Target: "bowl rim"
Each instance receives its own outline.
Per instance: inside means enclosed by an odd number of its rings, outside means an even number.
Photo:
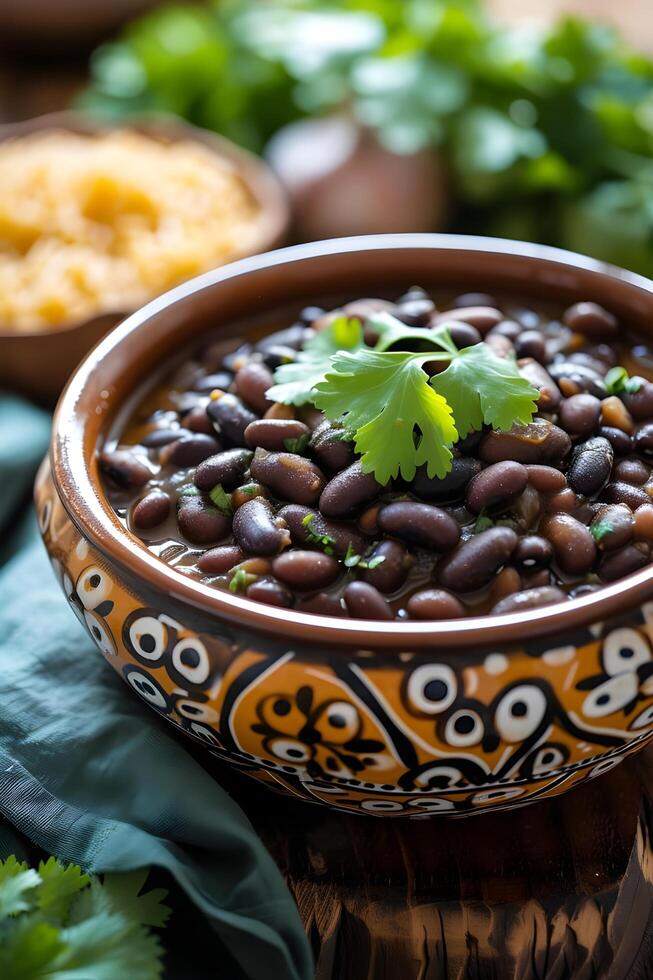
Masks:
[[[485,237],[424,233],[414,234],[358,236],[292,246],[230,263],[186,281],[136,311],[106,335],[77,368],[60,397],[54,416],[50,458],[55,489],[74,524],[96,549],[130,577],[144,580],[147,585],[209,617],[289,641],[363,649],[430,649],[434,651],[523,646],[526,640],[575,632],[640,605],[653,597],[653,564],[586,596],[526,612],[439,621],[379,621],[331,617],[271,606],[215,589],[180,573],[150,552],[120,524],[86,462],[84,446],[85,416],[79,407],[85,390],[93,391],[93,367],[119,349],[122,342],[145,322],[189,296],[233,278],[303,260],[372,250],[449,250],[517,257],[564,269],[584,270],[641,292],[642,302],[653,303],[653,283],[642,276],[581,255],[552,247]]]
[[[247,250],[232,257],[226,265],[277,247],[285,240],[290,224],[290,205],[286,191],[270,166],[260,157],[219,134],[195,125],[173,114],[160,111],[145,111],[126,118],[100,117],[83,110],[70,109],[57,111],[18,121],[0,123],[0,143],[29,136],[39,132],[60,131],[83,135],[94,135],[126,130],[149,136],[160,142],[196,142],[234,164],[242,180],[260,208],[260,219],[255,241]],[[50,327],[39,326],[33,329],[13,329],[0,321],[0,341],[62,336],[104,320],[119,321],[141,308],[102,309],[90,315]]]

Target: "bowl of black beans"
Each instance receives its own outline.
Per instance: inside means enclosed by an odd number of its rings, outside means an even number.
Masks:
[[[577,255],[520,243],[450,236],[371,236],[300,246],[233,263],[172,290],[123,322],[90,354],[74,375],[56,410],[51,453],[37,480],[36,498],[43,537],[67,599],[109,662],[147,703],[210,751],[282,793],[358,813],[395,816],[460,815],[525,805],[595,777],[649,742],[653,724],[653,283]]]

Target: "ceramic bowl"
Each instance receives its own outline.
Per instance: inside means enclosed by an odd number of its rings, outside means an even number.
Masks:
[[[0,142],[40,131],[61,130],[85,134],[95,134],[114,129],[131,128],[165,143],[189,140],[202,143],[219,155],[234,163],[261,209],[259,233],[255,242],[243,255],[255,254],[274,248],[284,242],[289,223],[289,205],[280,184],[263,161],[220,136],[192,126],[172,117],[152,116],[133,121],[103,122],[76,112],[59,112],[12,124],[0,125]],[[16,332],[0,322],[0,384],[20,391],[42,402],[55,401],[68,378],[81,359],[106,333],[129,313],[131,309],[115,309],[79,321],[75,321],[58,328]]]
[[[149,706],[211,752],[271,787],[295,797],[358,813],[391,816],[460,815],[521,806],[563,792],[614,767],[628,754],[642,748],[653,734],[653,571],[651,567],[581,599],[525,613],[441,622],[373,622],[323,617],[270,607],[210,588],[165,565],[125,531],[106,500],[98,473],[97,453],[117,413],[168,357],[216,326],[227,336],[284,324],[305,304],[334,305],[349,297],[399,293],[415,282],[434,289],[510,290],[535,302],[553,298],[563,307],[582,298],[600,302],[644,335],[653,334],[653,283],[570,253],[525,244],[450,236],[410,235],[346,239],[289,248],[223,267],[176,288],[127,319],[102,341],[75,373],[56,410],[51,452],[37,480],[36,501],[44,540],[66,597],[109,663]]]

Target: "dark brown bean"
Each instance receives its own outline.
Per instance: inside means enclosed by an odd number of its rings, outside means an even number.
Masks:
[[[433,318],[432,323],[438,325],[448,322],[462,321],[477,329],[482,336],[486,335],[489,331],[504,319],[503,315],[498,309],[487,306],[468,306],[455,308],[439,313]]]
[[[496,526],[476,534],[460,545],[455,551],[440,562],[436,569],[436,575],[441,585],[454,592],[465,593],[475,591],[487,585],[502,566],[508,561],[518,542],[518,535],[509,528]]]
[[[406,606],[407,611],[411,618],[421,620],[440,620],[458,618],[465,616],[465,609],[461,602],[449,592],[443,589],[425,589],[413,594],[409,599]]]
[[[456,546],[460,536],[460,529],[453,517],[445,511],[433,505],[406,500],[395,502],[381,508],[378,518],[378,527],[385,533],[399,538],[409,543],[440,552],[447,552]]]
[[[601,426],[598,433],[601,437],[605,438],[609,441],[613,448],[615,455],[622,456],[629,454],[632,451],[633,445],[632,437],[625,432],[617,428],[605,426]]]
[[[355,459],[353,444],[345,438],[345,433],[343,429],[333,425],[326,420],[313,431],[309,446],[321,465],[334,472],[340,471],[351,465]]]
[[[117,486],[122,488],[139,487],[143,486],[152,478],[153,474],[143,460],[138,458],[134,453],[128,450],[115,450],[111,452],[103,452],[99,457],[99,465],[102,472]]]
[[[492,614],[499,615],[516,612],[520,612],[543,607],[567,600],[567,595],[559,588],[552,586],[542,586],[513,593],[496,603],[491,610]]]
[[[605,439],[601,437],[594,437],[575,447],[567,471],[567,480],[570,487],[577,493],[587,496],[591,496],[599,492],[610,478],[614,455],[611,444]]]
[[[331,479],[322,492],[319,503],[320,510],[327,517],[336,517],[345,515],[356,509],[359,505],[369,500],[377,494],[382,488],[373,475],[362,471],[360,461],[356,461]]]
[[[161,454],[161,461],[170,463],[181,468],[196,466],[209,457],[220,451],[221,445],[219,441],[212,436],[200,433],[193,433],[165,447]]]
[[[642,505],[635,510],[634,515],[634,536],[639,539],[643,539],[647,541],[653,541],[653,504],[648,503]]]
[[[279,607],[286,608],[292,607],[293,603],[293,597],[291,593],[278,582],[271,578],[267,577],[262,577],[251,583],[247,588],[245,592],[246,598]]]
[[[529,484],[536,490],[542,493],[556,493],[562,490],[566,487],[567,483],[565,474],[561,471],[552,467],[535,464],[531,464],[526,466]]]
[[[650,556],[648,548],[641,545],[629,545],[617,551],[609,553],[602,558],[598,568],[598,575],[602,582],[609,583],[635,572],[649,564]]]
[[[270,451],[284,451],[296,452],[301,445],[307,443],[310,433],[308,426],[298,420],[290,419],[260,419],[248,424],[244,434],[246,444],[252,449],[261,448]]]
[[[653,383],[641,379],[642,382],[637,392],[625,393],[623,397],[624,402],[630,413],[635,420],[640,421],[653,418]]]
[[[634,435],[634,450],[636,454],[646,461],[653,461],[653,423],[646,423],[639,426]]]
[[[230,518],[199,497],[187,495],[180,498],[177,517],[178,525],[181,532],[190,542],[201,544],[206,544],[219,541],[227,536],[231,528],[231,522]]]
[[[235,511],[233,519],[233,533],[236,543],[244,553],[268,556],[277,554],[290,543],[290,534],[280,518],[275,521],[271,504],[262,497],[257,497],[245,503]]]
[[[198,566],[204,574],[217,575],[225,574],[245,559],[244,553],[236,546],[225,545],[216,547],[205,552],[198,560]]]
[[[545,339],[540,331],[536,330],[525,330],[517,336],[514,342],[515,351],[517,358],[532,358],[541,364],[545,364],[547,359],[547,352]]]
[[[193,432],[198,432],[209,435],[213,434],[214,430],[210,420],[206,412],[206,407],[203,405],[198,405],[193,408],[183,416],[183,424],[186,429]]]
[[[226,490],[232,490],[240,483],[249,466],[254,454],[250,450],[237,448],[226,450],[203,461],[197,468],[194,479],[195,484],[200,490],[209,491],[219,484]]]
[[[558,409],[560,423],[570,434],[585,437],[592,435],[598,429],[601,412],[601,402],[595,396],[582,393],[563,400]]]
[[[340,567],[336,559],[331,556],[318,551],[298,550],[289,550],[274,558],[272,568],[274,575],[285,584],[298,591],[311,591],[325,588],[334,582],[340,573]]]
[[[247,425],[256,420],[257,416],[247,408],[237,396],[227,393],[216,399],[211,399],[207,406],[206,411],[215,431],[233,444],[241,445],[245,442],[244,435]]]
[[[413,562],[413,558],[403,546],[397,542],[389,540],[385,540],[378,543],[366,560],[374,566],[362,569],[361,575],[362,579],[375,587],[381,592],[387,594],[395,592],[404,584]],[[379,559],[383,559],[380,563],[376,564]]]
[[[590,570],[596,558],[596,547],[592,536],[588,528],[569,514],[565,513],[555,513],[545,517],[540,526],[540,533],[548,539],[553,547],[555,558],[563,572],[573,575],[582,575]]]
[[[262,449],[257,449],[250,465],[251,476],[269,487],[273,493],[279,497],[299,504],[312,505],[318,502],[326,481],[323,472],[308,459],[292,453],[270,453]]]
[[[465,323],[455,323],[451,324],[450,333],[452,339],[456,347],[460,350],[477,344],[482,341],[482,337],[479,331],[472,325]]]
[[[572,330],[592,339],[602,340],[615,337],[618,333],[618,324],[616,318],[601,306],[593,302],[579,302],[568,308],[563,315],[563,322]]]
[[[209,393],[215,389],[226,391],[230,386],[233,380],[233,375],[227,371],[219,371],[219,372],[203,375],[196,380],[193,385],[195,391],[202,393]]]
[[[560,402],[562,396],[558,387],[545,368],[532,358],[523,358],[518,362],[519,372],[539,391],[538,410],[545,412],[551,412],[555,410]]]
[[[147,448],[159,448],[191,434],[188,430],[179,427],[174,429],[168,428],[155,428],[142,439],[140,444]]]
[[[245,403],[256,411],[262,413],[272,404],[266,397],[266,393],[275,383],[271,372],[263,363],[252,360],[237,372],[234,381],[236,392]]]
[[[349,584],[344,591],[344,600],[348,611],[351,616],[364,619],[381,620],[394,620],[394,614],[388,602],[377,589],[368,583],[361,581],[356,581]]]
[[[515,497],[523,491],[528,481],[528,472],[522,464],[510,461],[502,461],[489,466],[473,478],[467,487],[466,496],[466,505],[468,510],[477,515],[483,510],[508,501]]]
[[[601,399],[606,396],[606,388],[602,375],[587,366],[566,361],[549,364],[547,368],[548,372],[555,381],[563,394],[567,397],[583,392],[591,394]]]
[[[615,480],[624,482],[639,486],[645,484],[651,475],[650,467],[640,460],[631,458],[621,460],[614,466],[613,475]]]
[[[624,503],[633,511],[642,505],[651,502],[648,494],[641,488],[628,483],[615,481],[608,484],[604,489],[601,495],[602,501],[613,504]]]
[[[512,460],[523,463],[560,463],[571,449],[571,440],[565,431],[543,418],[535,417],[532,422],[526,425],[515,424],[509,431],[490,431],[485,434],[479,446],[479,455],[486,463],[493,463],[505,460]]]
[[[614,505],[603,505],[597,510],[590,524],[590,530],[593,535],[597,548],[601,551],[612,551],[630,543],[632,539],[635,526],[633,514],[625,504],[618,504]]]
[[[319,548],[332,547],[335,554],[343,558],[349,549],[358,554],[364,554],[369,545],[368,540],[351,525],[325,519],[321,513],[308,507],[296,504],[288,504],[280,509],[277,516],[285,521],[295,544],[312,544]],[[327,542],[322,541],[327,538]]]
[[[520,539],[512,556],[512,560],[518,568],[525,570],[535,570],[547,567],[553,558],[553,548],[549,540],[539,535],[526,535]]]
[[[419,467],[413,479],[408,485],[411,491],[423,499],[440,503],[452,503],[462,499],[466,488],[472,478],[481,471],[481,464],[478,460],[465,456],[453,458],[451,471],[441,479],[428,476],[426,466]]]
[[[170,497],[163,490],[155,489],[147,494],[134,505],[131,512],[131,523],[135,528],[144,529],[150,529],[159,525],[168,517],[171,505]]]

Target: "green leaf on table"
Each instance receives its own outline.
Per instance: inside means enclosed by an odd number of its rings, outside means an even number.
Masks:
[[[274,376],[276,384],[267,390],[267,397],[272,401],[299,406],[312,402],[315,387],[324,377],[330,366],[330,357],[341,350],[357,350],[363,346],[363,332],[360,320],[342,315],[334,318],[330,324],[310,338],[299,353],[295,362],[282,365],[276,369]]]
[[[461,350],[451,361],[446,370],[432,378],[430,384],[451,406],[460,438],[464,438],[470,431],[479,431],[485,423],[497,429],[509,430],[514,423],[528,424],[536,410],[539,393],[520,373],[514,360],[497,357],[487,344],[478,344]]]

